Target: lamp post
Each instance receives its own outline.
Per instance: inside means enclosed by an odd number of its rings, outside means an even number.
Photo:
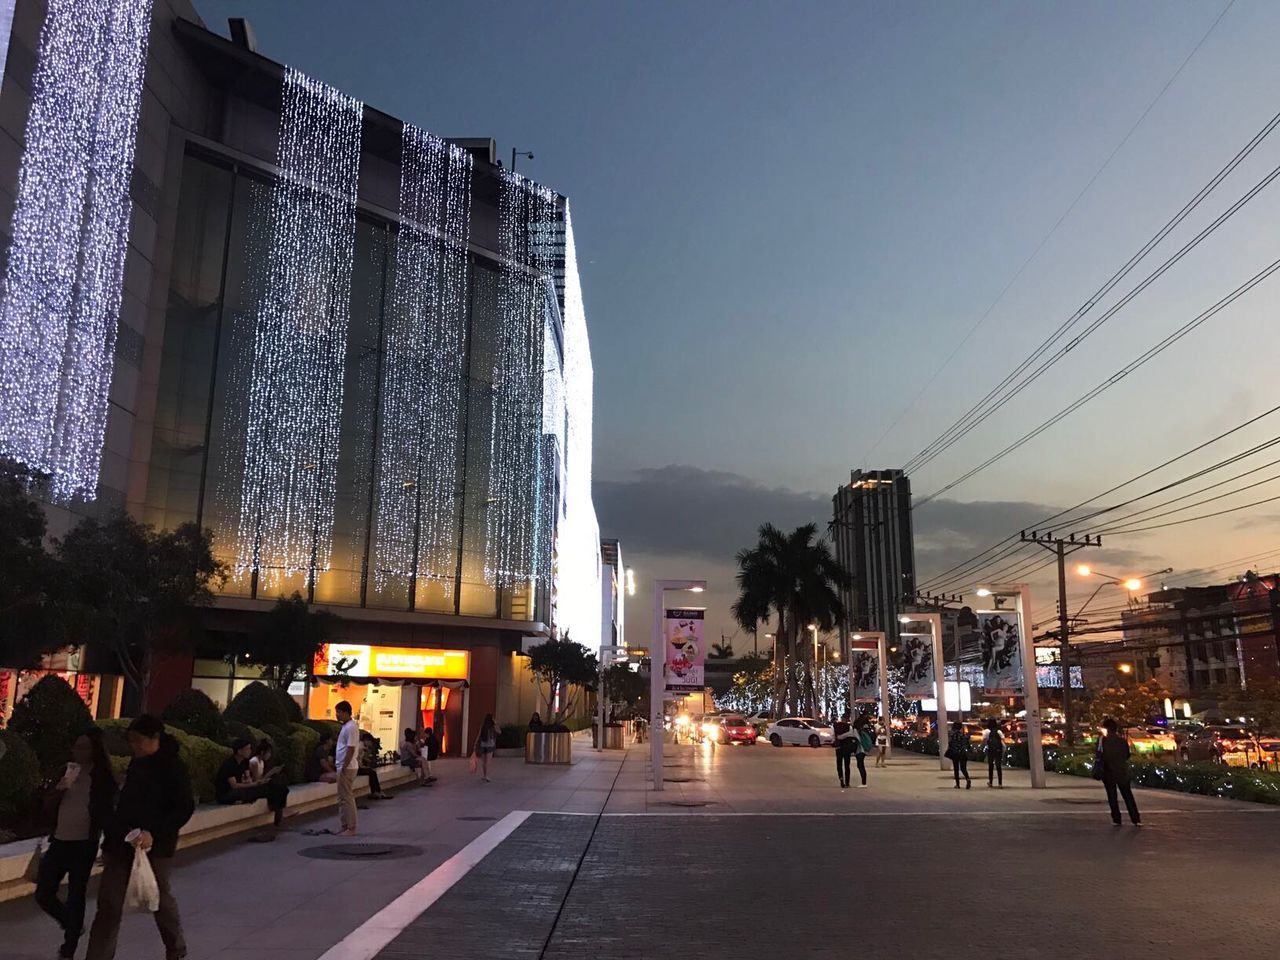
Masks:
[[[652,777],[655,791],[664,791],[662,758],[664,741],[664,711],[666,642],[663,629],[664,613],[664,596],[667,591],[684,591],[700,593],[706,589],[706,580],[656,580],[654,587],[654,619],[650,659],[651,687],[650,732]]]
[[[815,622],[807,625],[812,635],[812,654],[810,676],[814,698],[814,715],[816,720],[820,714],[819,684],[820,675],[818,671],[818,626]]]
[[[534,160],[534,154],[530,151],[517,151],[514,147],[512,148],[511,171],[514,174],[516,170],[516,161],[517,157],[524,157],[530,160]]]
[[[1038,789],[1046,788],[1041,723],[1035,663],[1035,648],[1030,627],[1031,619],[1030,591],[1027,584],[981,586],[975,591],[979,597],[1014,598],[1019,619],[1020,646],[1023,675],[1023,690],[1027,729],[1028,756],[1032,787]]]

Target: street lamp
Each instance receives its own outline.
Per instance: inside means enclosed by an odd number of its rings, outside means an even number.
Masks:
[[[1105,578],[1076,613],[1072,619],[1078,619],[1087,607],[1104,587],[1111,585],[1120,586],[1132,593],[1142,590],[1144,583],[1143,578],[1133,577],[1123,577],[1107,574],[1085,564],[1079,564],[1076,569],[1078,574],[1083,577],[1094,575]],[[1172,568],[1165,568],[1147,575],[1153,577],[1172,572]]]
[[[664,596],[667,591],[684,591],[700,593],[705,590],[706,580],[655,580],[654,585],[654,621],[650,660],[651,686],[650,730],[652,775],[655,791],[664,791],[662,756],[664,741],[664,697],[666,690],[665,665],[666,643],[663,630],[664,608]]]
[[[819,707],[820,701],[819,692],[818,651],[818,624],[812,623],[807,626],[812,634],[813,651],[812,662],[813,663],[811,680],[815,699],[814,706],[815,718],[819,713]]]
[[[518,151],[513,147],[512,149],[511,172],[515,174],[516,166],[516,161],[517,157],[524,157],[532,161],[535,158],[533,152],[529,151]]]

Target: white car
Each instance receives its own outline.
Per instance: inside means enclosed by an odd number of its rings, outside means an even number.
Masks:
[[[769,725],[766,731],[766,737],[775,748],[787,745],[807,745],[814,748],[825,745],[833,745],[835,741],[834,731],[830,723],[810,718],[785,718]]]

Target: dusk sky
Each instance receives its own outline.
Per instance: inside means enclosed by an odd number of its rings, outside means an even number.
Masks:
[[[1223,2],[976,3],[474,2],[296,0],[195,0],[210,27],[225,34],[228,15],[248,16],[263,52],[442,136],[494,136],[502,158],[514,146],[537,154],[519,169],[571,197],[595,369],[595,481],[602,535],[620,537],[642,588],[630,610],[633,644],[647,640],[648,581],[655,577],[707,577],[712,632],[726,630],[735,550],[750,543],[758,523],[827,522],[831,495],[853,467],[900,467],[983,395],[1081,304],[1278,111],[1280,5],[1254,0]],[[1276,405],[1274,321],[1280,278],[1273,278],[1019,452],[916,512],[918,564],[926,575]],[[1280,185],[1273,185],[1043,378],[912,479],[918,497],[934,492],[1078,397],[1280,256]],[[1174,566],[1173,582],[1204,581],[1192,568],[1280,549],[1280,502],[1202,522],[1114,539],[1095,564],[1125,575]],[[1280,162],[1280,131],[1262,144],[1107,300],[1107,307]],[[1112,498],[1143,491],[1277,434],[1278,415]],[[1280,494],[1271,483],[1204,509],[1222,508]],[[922,395],[916,396],[979,320],[983,322]],[[1036,620],[1053,614],[1054,596],[1036,595]],[[1232,472],[1266,463],[1265,453]]]

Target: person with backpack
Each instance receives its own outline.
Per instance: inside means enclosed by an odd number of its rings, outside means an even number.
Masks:
[[[1123,799],[1132,825],[1141,826],[1141,819],[1130,783],[1129,766],[1131,751],[1127,740],[1119,734],[1117,720],[1107,717],[1103,722],[1104,734],[1099,740],[1095,759],[1094,778],[1103,781],[1113,823],[1118,826],[1123,822],[1117,800],[1117,792]]]
[[[102,729],[92,727],[73,741],[70,761],[47,803],[55,816],[55,824],[48,838],[48,846],[40,860],[34,900],[63,929],[63,942],[58,955],[63,958],[73,958],[83,929],[87,889],[102,830],[112,814],[117,788],[104,745]],[[58,892],[64,876],[67,880],[66,901],[59,899]]]
[[[988,788],[998,785],[999,789],[1003,787],[1003,761],[1005,749],[1005,742],[997,720],[991,718],[988,722],[988,729],[985,741],[985,751],[988,769]]]
[[[159,906],[153,916],[164,945],[166,960],[182,960],[187,952],[178,906],[170,887],[172,860],[180,831],[194,812],[195,802],[187,767],[179,757],[179,746],[158,717],[144,713],[132,721],[127,731],[132,756],[115,810],[104,829],[103,868],[98,890],[97,911],[90,933],[86,960],[114,960],[136,848],[147,853],[159,891]]]
[[[953,764],[953,771],[956,789],[960,789],[960,778],[963,773],[966,784],[966,789],[971,789],[971,779],[967,770],[967,759],[968,739],[961,722],[956,721],[951,726],[947,749],[944,756],[952,760]]]

